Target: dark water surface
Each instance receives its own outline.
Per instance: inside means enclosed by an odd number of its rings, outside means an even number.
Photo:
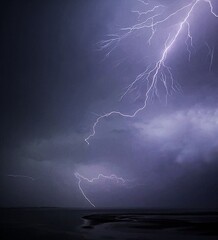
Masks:
[[[0,209],[0,240],[11,239],[27,239],[31,240],[38,239],[42,240],[59,239],[64,240],[73,239],[84,239],[93,240],[104,239],[102,240],[115,239],[120,240],[124,239],[129,240],[136,240],[163,239],[172,240],[182,239],[193,240],[198,239],[207,240],[218,239],[218,211],[198,211],[148,210],[94,210],[82,210],[55,208],[15,208],[11,209]]]

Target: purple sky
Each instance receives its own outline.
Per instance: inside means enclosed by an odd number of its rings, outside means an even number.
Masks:
[[[218,200],[218,106],[218,45],[218,19],[211,15],[208,5],[204,3],[199,5],[190,20],[193,43],[192,57],[189,63],[185,43],[186,35],[182,34],[170,52],[166,62],[171,67],[175,80],[180,84],[182,91],[171,95],[166,105],[164,90],[160,86],[160,100],[156,97],[149,101],[148,107],[134,118],[130,119],[115,116],[102,120],[96,129],[96,135],[90,139],[90,146],[83,141],[90,133],[93,124],[98,116],[114,110],[131,113],[143,104],[145,85],[140,85],[138,99],[136,91],[129,95],[120,103],[119,99],[125,89],[139,73],[145,70],[146,66],[158,59],[167,33],[175,30],[182,15],[163,25],[155,37],[153,45],[149,47],[144,43],[148,32],[144,30],[135,33],[120,43],[118,47],[105,59],[105,51],[98,51],[96,43],[104,39],[109,34],[118,32],[120,28],[129,26],[137,22],[137,14],[130,12],[136,10],[142,10],[147,7],[134,0],[108,0],[22,1],[17,2],[11,0],[6,3],[2,13],[1,46],[2,57],[1,72],[1,131],[2,135],[0,169],[0,206],[44,206],[91,207],[79,191],[74,172],[78,172],[89,178],[95,177],[100,173],[107,175],[113,174],[133,181],[124,187],[111,181],[100,181],[93,183],[82,182],[83,189],[97,207],[148,207],[216,208]],[[167,13],[192,1],[177,1],[173,5],[170,0],[154,1],[166,6]],[[207,45],[214,50],[213,64],[210,69],[210,58]],[[214,6],[214,11],[218,13],[218,5],[215,0],[211,0]],[[12,177],[6,175],[20,175],[32,177],[34,180],[22,177]]]

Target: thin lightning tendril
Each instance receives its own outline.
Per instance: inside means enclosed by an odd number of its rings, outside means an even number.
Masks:
[[[208,50],[208,54],[207,57],[210,57],[209,71],[211,72],[213,63],[214,54],[214,50],[215,50],[213,46],[212,50],[210,46],[209,46],[207,42],[205,42],[205,44]]]
[[[211,57],[209,71],[213,70],[212,69],[213,62],[214,54],[214,47],[211,52]]]
[[[116,182],[117,184],[121,184],[123,185],[127,183],[125,182],[129,181],[122,178],[123,177],[118,177],[114,174],[113,174],[109,176],[103,175],[105,174],[100,174],[96,177],[91,179],[89,179],[83,176],[77,172],[73,174],[75,175],[75,176],[78,180],[78,186],[80,191],[84,197],[90,204],[91,205],[94,207],[96,207],[92,201],[88,198],[81,186],[82,181],[85,181],[89,183],[92,183],[101,179],[104,179]]]
[[[85,140],[88,145],[90,140],[96,133],[96,128],[100,121],[113,115],[117,115],[126,118],[133,118],[140,112],[146,108],[149,100],[151,98],[155,95],[158,97],[157,83],[160,82],[162,83],[166,92],[166,103],[171,91],[177,92],[180,91],[180,87],[175,81],[170,67],[166,65],[167,55],[168,57],[169,52],[178,40],[179,36],[184,28],[187,27],[187,38],[185,42],[189,56],[189,61],[191,57],[191,47],[193,47],[193,40],[191,35],[190,26],[188,21],[196,6],[201,2],[205,2],[209,4],[210,12],[213,15],[218,19],[218,15],[214,11],[214,9],[211,0],[193,0],[192,2],[182,7],[170,14],[169,14],[161,20],[158,20],[161,15],[157,10],[164,9],[164,5],[157,5],[150,9],[145,12],[135,11],[133,12],[138,14],[138,19],[145,17],[145,20],[130,27],[120,29],[122,34],[114,34],[108,35],[109,39],[105,40],[99,42],[99,50],[107,50],[106,57],[107,57],[119,46],[120,42],[127,38],[135,31],[146,29],[150,29],[151,34],[147,41],[150,46],[152,39],[157,31],[157,27],[171,19],[173,17],[178,15],[183,12],[184,15],[182,21],[178,24],[178,28],[176,32],[170,34],[165,42],[164,46],[163,51],[159,59],[154,63],[149,65],[143,72],[138,75],[135,79],[127,88],[127,89],[121,97],[121,100],[129,93],[134,90],[138,82],[143,81],[147,81],[147,89],[145,93],[144,101],[143,105],[134,112],[130,114],[123,113],[119,111],[112,111],[103,115],[99,116],[94,123],[92,127],[92,132]],[[142,3],[148,7],[149,3],[141,0],[138,1]],[[211,69],[213,56],[213,52],[212,51],[210,69]]]
[[[7,177],[18,178],[23,178],[28,179],[33,181],[36,179],[34,178],[29,176],[23,175],[19,175],[10,174],[6,175]]]

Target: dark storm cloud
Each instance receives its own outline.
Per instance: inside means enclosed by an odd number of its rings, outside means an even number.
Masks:
[[[93,18],[95,5],[82,3],[67,1],[61,7],[58,2],[48,1],[45,4],[40,1],[21,1],[18,3],[14,1],[9,1],[5,4],[6,12],[2,14],[3,22],[1,45],[2,51],[2,66],[1,70],[2,88],[1,87],[2,122],[1,126],[5,144],[24,141],[41,138],[49,138],[64,131],[72,129],[79,131],[81,119],[86,112],[87,106],[95,94],[91,87],[93,82],[97,77],[93,71],[93,46],[98,36],[98,29],[102,30],[102,24]],[[79,18],[82,13],[89,16],[89,21],[90,28],[87,27],[87,19]],[[106,13],[101,19],[107,19]]]
[[[83,139],[90,126],[90,121],[84,121],[85,117],[92,115],[89,109],[89,103],[101,101],[109,96],[110,90],[100,79],[106,80],[105,75],[101,73],[100,62],[102,58],[97,57],[95,44],[107,31],[107,24],[113,17],[113,13],[107,9],[112,3],[97,1],[66,1],[62,3],[55,1],[5,1],[1,16],[2,20],[1,39],[1,84],[1,133],[2,137],[1,146],[1,174],[5,182],[3,189],[7,189],[8,178],[4,178],[7,174],[19,173],[41,178],[46,182],[50,182],[50,177],[42,172],[55,168],[55,164],[68,162],[72,166],[78,162],[87,162],[86,152],[87,147]],[[54,166],[45,164],[52,161]],[[42,189],[48,189],[45,185]],[[23,201],[25,205],[25,196]]]
[[[106,206],[183,207],[196,206],[201,207],[216,206],[218,195],[214,187],[218,182],[216,173],[218,169],[217,162],[218,152],[217,73],[218,53],[216,28],[218,23],[208,17],[209,28],[200,18],[201,13],[196,11],[196,18],[201,24],[201,31],[197,28],[193,28],[196,44],[192,55],[191,62],[187,62],[187,54],[181,41],[178,48],[170,55],[168,64],[172,67],[176,79],[184,91],[180,94],[173,94],[168,100],[168,106],[156,99],[149,103],[148,109],[133,119],[128,119],[113,117],[106,119],[98,126],[96,134],[88,146],[83,140],[89,134],[93,123],[98,115],[116,109],[121,109],[125,112],[132,112],[143,102],[142,98],[135,100],[135,95],[118,102],[123,90],[139,72],[144,71],[144,66],[157,55],[160,42],[156,38],[156,45],[151,50],[153,58],[145,58],[144,35],[128,39],[105,60],[105,52],[99,52],[97,43],[107,35],[131,24],[136,20],[136,15],[129,13],[144,6],[137,1],[125,0],[101,1],[97,0],[87,1],[65,1],[61,2],[57,1],[7,1],[2,14],[1,45],[1,113],[1,190],[4,197],[0,201],[0,205],[10,205],[89,206],[79,191],[73,174],[76,170],[89,177],[94,177],[100,172],[107,174],[115,173],[126,178],[134,179],[135,188],[120,188],[109,184],[82,185],[92,199],[100,206]],[[23,179],[11,179],[7,174],[18,174],[34,177],[37,181],[30,182]],[[208,50],[205,41],[214,48],[214,61],[210,72]],[[169,0],[157,2],[167,5],[173,5]]]

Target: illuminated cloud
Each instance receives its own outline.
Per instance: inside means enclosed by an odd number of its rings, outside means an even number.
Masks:
[[[171,152],[176,151],[177,155],[175,160],[179,162],[188,161],[194,161],[199,160],[210,161],[211,154],[217,149],[218,145],[218,109],[213,109],[201,108],[197,107],[187,110],[183,110],[171,113],[172,114],[163,114],[153,119],[145,124],[141,122],[134,124],[139,133],[139,137],[142,141],[144,140],[145,144],[150,144],[154,145],[158,152]]]

